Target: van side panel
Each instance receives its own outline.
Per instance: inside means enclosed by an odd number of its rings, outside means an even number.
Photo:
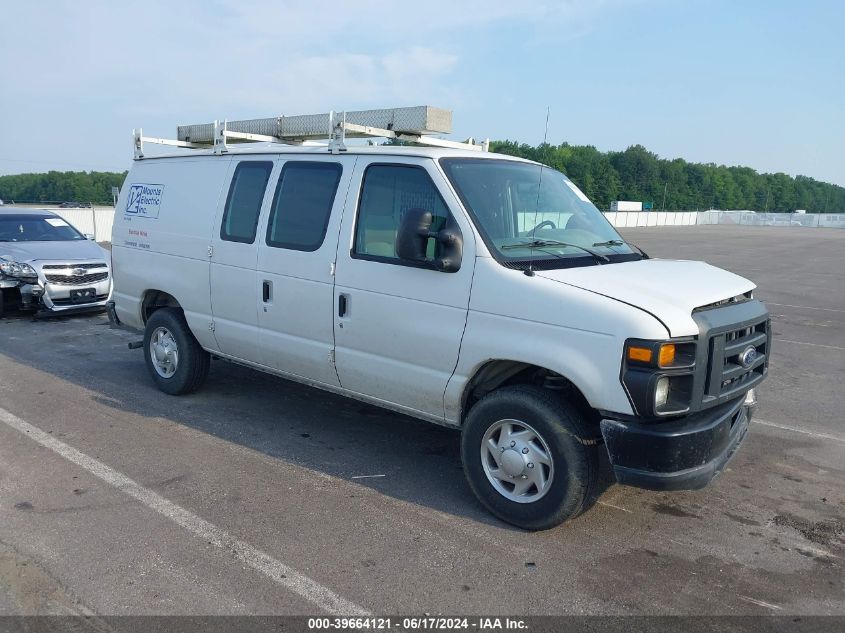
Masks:
[[[214,218],[230,161],[229,157],[193,157],[185,158],[141,160],[134,162],[122,189],[116,208],[112,239],[115,310],[119,319],[129,327],[144,328],[142,302],[146,291],[156,290],[168,293],[178,301],[195,336],[205,349],[216,350],[216,342],[209,326],[211,315],[209,292],[209,249]]]
[[[258,227],[272,196],[270,182],[279,162],[264,156],[234,156],[231,161],[214,221],[211,242],[213,254],[210,260],[210,299],[215,338],[219,351],[235,359],[257,363],[262,362],[258,327],[259,293],[256,268],[259,242]],[[233,214],[229,220],[225,219],[229,197],[237,190],[248,197],[231,201]],[[227,229],[223,227],[230,222],[234,222]],[[240,179],[247,173],[246,180]],[[255,234],[248,235],[251,229]],[[253,221],[258,223],[251,227]]]
[[[546,368],[564,376],[580,389],[593,408],[628,414],[633,412],[619,377],[625,338],[661,339],[669,336],[665,327],[650,314],[621,302],[571,286],[503,267],[490,257],[478,257],[476,265],[467,324],[462,342],[458,365],[447,387],[444,399],[447,421],[456,424],[461,422],[462,395],[468,383],[480,367],[492,360],[517,361]],[[619,331],[619,322],[630,326],[624,333]]]
[[[303,160],[297,157],[288,157],[283,166],[283,173],[291,174],[304,165],[319,165],[337,170],[337,181],[322,243],[312,250],[293,248],[269,240],[268,224],[273,229],[272,205],[261,226],[258,259],[258,278],[263,300],[258,317],[262,364],[275,370],[338,387],[340,383],[333,363],[334,339],[334,271],[342,216],[357,156],[327,155]],[[303,197],[309,189],[294,177],[289,182]],[[285,176],[280,174],[271,184],[276,192]],[[279,226],[296,226],[291,222],[280,221]],[[332,196],[328,187],[323,190]],[[264,284],[268,292],[264,296]]]
[[[467,310],[475,260],[475,243],[472,228],[456,198],[447,187],[445,178],[431,160],[391,156],[374,160],[359,158],[352,183],[352,190],[344,212],[338,250],[334,306],[336,367],[342,388],[366,397],[406,408],[439,421],[443,420],[443,393],[454,370],[467,317]],[[385,245],[383,255],[358,253],[356,243],[363,196],[362,187],[369,169],[411,169],[423,173],[461,230],[464,239],[462,264],[458,271],[451,273],[406,265],[395,256],[396,216],[415,205],[432,209],[437,201],[428,187],[393,191],[392,176],[367,204],[384,213],[374,215],[378,220],[389,219],[389,223],[372,226],[362,221],[361,236],[375,235],[374,244]]]

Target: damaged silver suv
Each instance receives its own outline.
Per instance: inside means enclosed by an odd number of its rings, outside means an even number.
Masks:
[[[46,210],[35,210],[5,207],[0,210],[0,317],[6,307],[50,313],[103,308],[110,297],[112,284],[108,252],[93,241],[93,236],[85,236],[58,215]]]

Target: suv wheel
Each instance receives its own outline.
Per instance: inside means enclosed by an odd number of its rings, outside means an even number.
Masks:
[[[173,395],[179,395],[192,392],[200,387],[208,375],[210,363],[210,356],[199,344],[191,332],[181,312],[170,308],[163,308],[154,312],[147,321],[144,337],[144,349],[146,365],[153,380],[161,391]]]
[[[594,488],[598,469],[598,454],[583,417],[556,393],[535,386],[517,385],[495,391],[487,395],[471,409],[464,425],[461,450],[464,469],[470,487],[481,502],[490,512],[507,522],[528,530],[547,529],[576,516],[582,511]]]

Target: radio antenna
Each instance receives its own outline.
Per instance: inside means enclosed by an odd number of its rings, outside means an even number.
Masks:
[[[539,210],[540,195],[543,175],[543,171],[545,167],[541,161],[538,183],[537,194],[535,208],[535,217],[531,235],[532,241],[534,240]],[[542,146],[544,153],[546,148],[548,133],[548,128],[550,113],[550,106],[547,106],[547,112],[545,122],[545,128]],[[528,276],[533,276],[534,274],[533,268],[534,248],[531,246],[531,253],[529,257],[529,267],[525,274]]]

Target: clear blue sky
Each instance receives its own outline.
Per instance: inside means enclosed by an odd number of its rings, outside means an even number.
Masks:
[[[455,136],[505,138],[535,144],[542,140],[546,107],[551,107],[548,141],[592,144],[605,151],[640,143],[661,156],[806,175],[845,186],[845,2],[834,0],[753,1],[703,0],[439,1],[252,2],[248,0],[111,2],[74,0],[69,2],[6,2],[0,12],[0,173],[78,169],[124,170],[131,158],[130,129],[142,126],[147,135],[174,136],[176,124],[373,107],[428,104],[454,109]]]

